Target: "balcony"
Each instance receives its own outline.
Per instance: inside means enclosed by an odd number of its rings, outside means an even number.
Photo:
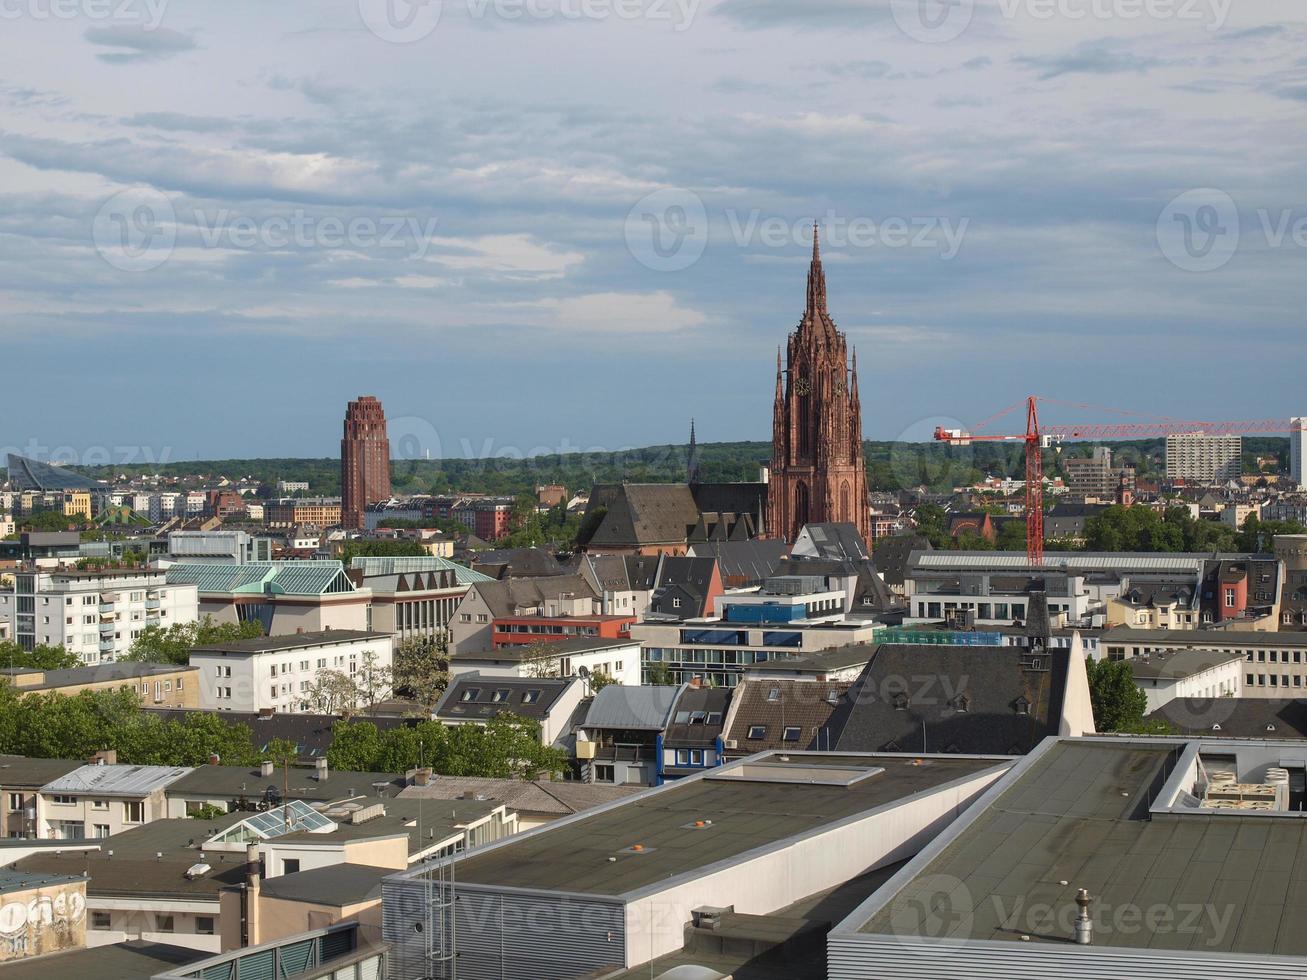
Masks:
[[[119,593],[107,592],[101,594],[100,600],[102,605],[107,604],[111,604],[118,601],[120,597]]]
[[[110,601],[101,601],[99,605],[99,612],[103,615],[108,614],[112,614],[114,610],[114,603]]]
[[[161,606],[161,600],[157,598],[151,598],[146,600],[145,606],[147,610],[158,610]]]
[[[106,634],[110,634],[114,632],[116,628],[116,622],[112,620],[108,620],[100,622],[100,632],[102,635]]]
[[[102,637],[99,643],[99,649],[102,653],[107,652],[113,652],[116,643],[112,637]]]

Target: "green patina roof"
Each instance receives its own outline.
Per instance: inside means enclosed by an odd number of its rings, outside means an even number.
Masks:
[[[294,560],[290,561],[256,562],[241,565],[180,562],[167,570],[169,584],[195,584],[201,593],[316,595],[357,591],[346,575],[342,563],[332,560]]]
[[[440,557],[430,556],[414,557],[354,557],[350,567],[354,570],[361,570],[366,577],[449,570],[454,572],[459,583],[470,585],[479,582],[493,581],[492,577]]]

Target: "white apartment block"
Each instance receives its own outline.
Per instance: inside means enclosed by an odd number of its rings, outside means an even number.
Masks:
[[[1238,478],[1241,472],[1242,440],[1237,436],[1210,436],[1199,432],[1167,436],[1166,444],[1166,477],[1171,480],[1183,479],[1187,481],[1208,484],[1219,483]]]
[[[25,650],[39,645],[64,647],[88,664],[111,662],[125,655],[147,626],[165,627],[195,622],[198,617],[198,592],[194,585],[169,585],[163,570],[134,569],[86,570],[22,570],[13,573],[14,586],[0,593],[0,621],[9,622],[13,639]]]
[[[394,638],[391,634],[349,630],[327,630],[318,632],[271,636],[195,648],[191,653],[190,665],[199,668],[200,708],[212,711],[299,713],[310,710],[309,694],[321,671],[333,671],[359,681],[373,654],[375,669],[388,671],[393,662]],[[390,692],[385,690],[380,696],[388,697]]]

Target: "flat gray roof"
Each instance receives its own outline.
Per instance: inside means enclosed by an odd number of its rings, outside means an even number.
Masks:
[[[191,652],[253,655],[278,652],[325,645],[362,641],[391,639],[391,634],[366,631],[344,630],[327,630],[321,631],[282,635],[278,635],[230,641],[226,643],[198,646]]]
[[[1307,956],[1307,822],[1288,814],[1260,819],[1229,813],[1149,813],[1150,803],[1184,744],[1175,741],[1062,739],[1031,757],[994,798],[977,803],[980,813],[946,842],[858,931],[927,939],[1019,941],[1069,943],[1077,889],[1088,888],[1096,910],[1094,944],[1098,946]],[[1145,927],[1142,916],[1157,908],[1171,915],[1161,926]],[[1133,928],[1117,914],[1137,910]],[[1031,911],[1041,905],[1051,909],[1050,915]]]
[[[5,980],[48,980],[52,977],[86,977],[98,980],[141,980],[172,969],[200,961],[213,955],[199,950],[141,941],[121,943],[58,953],[5,963],[2,968]]]
[[[1231,647],[1235,648],[1250,647],[1280,648],[1307,647],[1307,632],[1228,631],[1207,629],[1193,630],[1146,630],[1114,628],[1100,635],[1100,643],[1131,643],[1141,645],[1181,645],[1191,647]]]
[[[98,765],[88,764],[51,781],[44,788],[44,792],[66,794],[138,797],[147,795],[157,789],[167,786],[192,770],[188,767],[143,766],[121,764],[115,765]]]
[[[1127,660],[1135,678],[1140,680],[1183,679],[1231,662],[1243,662],[1243,656],[1237,653],[1194,649],[1182,649],[1168,653],[1152,653],[1144,657],[1134,657]]]
[[[459,859],[456,872],[459,883],[579,893],[617,897],[814,830],[1001,765],[1005,759],[933,756],[914,766],[914,757],[898,755],[841,755],[789,753],[794,768],[806,771],[819,767],[872,769],[883,768],[884,772],[844,785],[797,782],[766,782],[738,779],[693,778],[668,785],[621,803]],[[778,754],[754,759],[749,765],[786,766]],[[695,821],[712,821],[703,829],[691,829]],[[637,843],[643,852],[629,851]]]
[[[395,869],[353,864],[338,864],[267,879],[261,883],[261,892],[265,895],[284,900],[342,907],[375,898],[381,899],[381,880],[395,874]]]

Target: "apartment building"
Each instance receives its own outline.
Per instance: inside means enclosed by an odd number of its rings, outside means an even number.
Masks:
[[[55,693],[71,696],[87,691],[131,690],[139,696],[142,705],[161,708],[195,708],[199,706],[198,670],[191,666],[123,661],[69,669],[49,670],[26,668],[0,668],[0,684],[8,684],[21,694],[36,693]]]
[[[1168,479],[1203,484],[1223,483],[1238,478],[1242,468],[1242,439],[1237,436],[1212,436],[1198,432],[1171,435],[1166,438],[1166,475]]]
[[[35,795],[35,825],[40,839],[69,840],[101,839],[166,818],[168,814],[168,802],[164,790],[191,771],[189,767],[114,765],[117,754],[111,751],[103,754],[103,761],[82,766],[46,784]]]
[[[292,498],[266,502],[264,509],[266,526],[277,528],[292,528],[300,525],[311,524],[321,528],[339,526],[342,519],[342,506],[340,498]]]
[[[191,655],[191,666],[199,668],[200,706],[206,710],[246,712],[275,711],[283,714],[309,711],[309,693],[320,672],[331,670],[353,678],[371,662],[377,670],[389,670],[393,661],[394,637],[385,633],[349,630],[329,630],[317,632],[263,637],[195,648]]]
[[[198,616],[198,592],[193,584],[169,583],[165,571],[139,568],[94,570],[23,570],[13,573],[13,588],[0,593],[0,618],[10,622],[14,638],[21,648],[30,650],[39,645],[61,646],[80,657],[87,664],[113,662],[126,654],[148,625],[163,627],[194,622]]]

